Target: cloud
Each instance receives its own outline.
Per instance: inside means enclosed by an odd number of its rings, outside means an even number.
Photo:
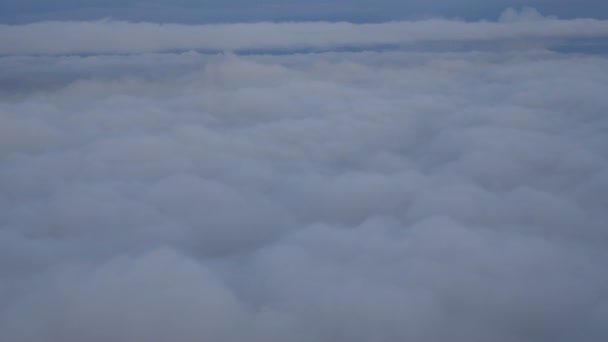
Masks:
[[[608,199],[607,80],[608,61],[605,56],[554,52],[543,49],[461,51],[399,50],[265,54],[148,53],[119,55],[51,56],[72,51],[72,43],[42,45],[24,42],[19,53],[48,53],[44,56],[5,56],[0,59],[0,340],[28,342],[53,341],[335,341],[605,341],[608,299],[606,228]],[[373,25],[335,24],[278,24],[203,26],[195,29],[233,32],[216,41],[235,47],[289,48],[303,44],[383,44],[382,32],[412,28],[415,39],[509,38],[520,32],[546,35],[603,34],[601,21],[542,19],[515,23],[472,23],[435,21]],[[166,39],[193,27],[121,23],[115,29],[159,30],[158,41],[130,47],[130,34],[119,44],[83,41],[83,51],[155,51]],[[85,25],[110,29],[110,22],[2,27],[5,31]],[[280,35],[260,44],[260,27]]]
[[[0,40],[4,42],[0,48],[0,55],[54,54],[137,53],[194,49],[210,51],[301,49],[332,49],[348,47],[372,47],[429,42],[501,41],[506,40],[542,42],[553,39],[580,38],[606,38],[608,34],[608,22],[604,20],[586,19],[561,20],[540,15],[532,9],[526,8],[519,13],[511,9],[502,14],[500,22],[469,22],[441,19],[364,24],[319,22],[263,23],[198,25],[139,23],[108,20],[85,22],[41,22],[19,25],[0,25]]]
[[[537,21],[545,19],[535,8],[528,7],[524,7],[520,12],[512,8],[507,9],[500,15],[499,20],[501,22],[520,22],[533,21]]]

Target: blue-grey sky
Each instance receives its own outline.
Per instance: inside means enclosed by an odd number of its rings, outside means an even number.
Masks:
[[[494,19],[507,7],[533,7],[546,15],[555,15],[561,18],[585,17],[608,18],[608,2],[604,0],[472,0],[417,0],[413,1],[383,0],[262,0],[258,1],[230,0],[221,1],[217,0],[167,0],[147,1],[127,0],[123,1],[113,0],[1,0],[0,5],[0,23],[21,23],[48,20],[88,20],[109,17],[126,20],[190,23],[270,21],[309,20],[341,20],[359,22],[368,22],[441,16],[448,17],[457,17],[469,20]]]

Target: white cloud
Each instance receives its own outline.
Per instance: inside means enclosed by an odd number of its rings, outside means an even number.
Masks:
[[[527,7],[523,7],[519,13],[516,9],[510,8],[507,9],[500,14],[499,21],[501,22],[513,22],[540,21],[546,18],[541,15],[535,8]],[[556,19],[554,16],[550,19]]]

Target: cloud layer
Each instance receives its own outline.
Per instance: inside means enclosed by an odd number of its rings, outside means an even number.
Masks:
[[[560,54],[542,49],[504,51],[432,52],[392,51],[270,55],[250,55],[182,53],[99,56],[5,56],[0,61],[0,341],[126,341],[375,341],[458,342],[605,341],[608,336],[607,212],[608,202],[608,73],[608,60],[603,55]],[[1,28],[38,37],[36,41],[2,45],[3,53],[65,53],[91,51],[131,52],[191,47],[189,42],[217,42],[217,48],[290,47],[303,45],[385,43],[392,40],[517,37],[520,31],[541,35],[604,34],[605,22],[577,20],[566,22],[543,19],[543,24],[427,22],[360,26],[345,24],[261,24],[194,28],[121,23],[51,23]],[[86,38],[88,29],[100,29],[101,37],[120,37],[123,30],[134,30],[121,41],[98,39],[78,45],[69,39],[41,44],[43,36],[57,28],[77,28]],[[253,36],[268,28],[267,44]],[[197,36],[198,29],[225,34]]]
[[[385,45],[398,45],[426,42],[490,41],[543,42],[570,38],[608,38],[608,20],[584,19],[561,20],[542,16],[532,9],[524,9],[520,12],[511,9],[502,13],[500,22],[467,22],[441,19],[365,24],[317,22],[285,23],[263,23],[196,25],[141,23],[135,23],[109,20],[89,22],[42,22],[20,25],[0,25],[0,55],[55,54],[110,53],[138,53],[193,49],[211,51],[266,50],[289,49],[332,49],[348,47],[365,47],[372,48]]]

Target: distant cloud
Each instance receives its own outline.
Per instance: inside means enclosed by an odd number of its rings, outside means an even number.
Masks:
[[[100,53],[136,53],[196,49],[216,51],[226,50],[269,49],[331,49],[343,47],[373,46],[391,44],[395,45],[433,41],[462,41],[525,40],[540,41],[548,39],[608,37],[608,20],[581,19],[563,20],[541,16],[534,9],[524,8],[521,13],[511,9],[504,12],[500,22],[467,22],[442,19],[366,24],[315,22],[287,23],[266,23],[198,25],[135,23],[108,20],[89,22],[42,22],[20,25],[0,25],[0,55]]]
[[[535,21],[539,21],[547,18],[543,17],[535,8],[525,7],[520,11],[515,10],[517,9],[509,8],[502,12],[499,18],[499,22],[518,22]],[[554,17],[550,19],[558,19]]]

